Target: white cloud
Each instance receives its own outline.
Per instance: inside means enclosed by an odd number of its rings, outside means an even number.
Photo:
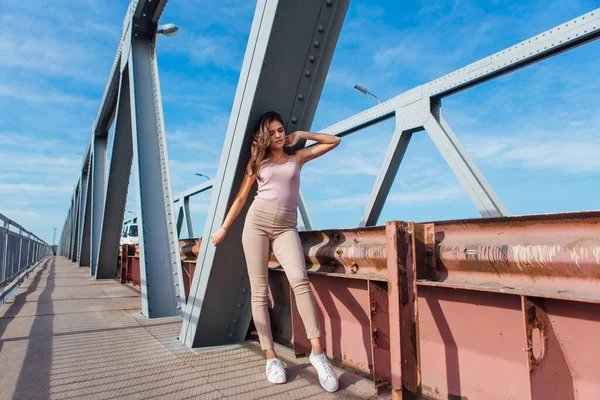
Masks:
[[[422,188],[407,188],[401,191],[396,191],[388,195],[386,202],[386,206],[401,206],[424,207],[434,204],[441,206],[459,200],[463,199],[467,196],[462,187],[457,183],[454,185],[440,185],[432,183]],[[364,210],[371,194],[348,192],[343,195],[332,197],[320,202],[313,207],[311,207],[309,211],[323,212],[328,210],[353,209],[359,208]]]
[[[67,193],[73,192],[73,187],[69,186],[62,186],[41,184],[21,183],[0,183],[0,192],[2,192],[4,196],[9,196],[12,194],[19,197],[26,195],[30,195],[37,196],[41,195],[48,196],[61,196]]]
[[[243,57],[243,48],[239,48],[239,43],[226,36],[204,36],[191,39],[191,45],[188,44],[188,53],[192,62],[198,65],[212,65],[237,71],[241,68]]]
[[[45,105],[55,105],[58,103],[69,105],[76,105],[80,106],[85,105],[91,108],[99,102],[83,96],[58,91],[55,89],[51,89],[40,87],[33,87],[28,84],[23,85],[23,84],[18,85],[13,83],[14,84],[0,84],[0,98],[4,98],[22,100],[31,103],[42,103]]]
[[[169,143],[170,148],[177,148],[191,150],[208,150],[213,148],[203,142],[203,132],[199,131],[191,132],[193,131],[174,130],[168,131],[167,139]]]
[[[450,203],[456,200],[465,198],[467,196],[463,188],[457,183],[452,186],[432,185],[422,189],[390,194],[387,200],[388,204],[396,206],[405,206],[409,205],[414,207],[427,206],[433,204],[442,205]]]
[[[121,32],[122,24],[117,18],[111,24],[99,23],[89,19],[90,11],[100,20],[107,10],[100,10],[91,3],[53,2],[52,13],[33,2],[21,2],[21,4],[14,3],[2,8],[4,12],[0,19],[3,29],[0,35],[0,53],[4,55],[0,60],[0,66],[12,68],[20,72],[27,71],[95,83],[102,83],[106,78],[106,74],[99,74],[104,68],[112,63],[112,58],[102,57],[103,52],[114,55],[118,38]],[[114,7],[106,7],[111,12],[115,12]]]
[[[11,209],[2,209],[2,214],[14,221],[18,221],[20,217],[37,217],[41,215],[39,212],[31,211],[27,211]]]
[[[193,213],[207,213],[210,202],[209,198],[208,201],[198,202],[191,202],[190,205],[190,211]]]
[[[501,168],[523,168],[545,170],[552,170],[562,173],[570,173],[574,174],[600,172],[600,138],[596,136],[586,136],[566,133],[560,137],[544,136],[529,137],[525,135],[516,135],[510,138],[494,137],[470,137],[465,140],[467,151],[473,156],[476,161],[488,164]]]

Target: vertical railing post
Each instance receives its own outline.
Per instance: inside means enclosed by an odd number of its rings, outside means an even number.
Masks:
[[[183,206],[184,216],[186,224],[187,234],[188,232],[188,238],[195,238],[194,233],[191,215],[191,212],[189,202],[189,197],[184,196],[183,199]]]
[[[2,254],[2,260],[0,260],[1,265],[1,269],[0,271],[1,275],[0,280],[1,281],[3,282],[6,278],[6,270],[8,262],[9,249],[8,244],[9,244],[8,240],[9,236],[9,223],[8,221],[4,221],[3,223],[5,231],[5,236],[3,242],[4,250]]]
[[[19,255],[17,259],[16,269],[19,270],[22,264],[23,246],[23,233],[21,229],[19,229]],[[11,276],[16,272],[11,269]]]
[[[387,259],[390,333],[391,386],[393,399],[422,399],[420,364],[420,355],[418,321],[417,286],[416,252],[415,245],[414,224],[395,221],[386,223]]]

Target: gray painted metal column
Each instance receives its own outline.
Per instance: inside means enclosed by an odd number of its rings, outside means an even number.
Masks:
[[[176,226],[178,238],[181,239],[181,235],[184,217],[183,204],[183,196],[179,198],[176,214],[177,214]]]
[[[112,149],[110,159],[109,173],[107,183],[105,199],[102,203],[103,207],[103,215],[96,272],[96,279],[114,278],[115,274],[127,197],[133,153],[132,145],[130,88],[128,71],[126,68],[122,77],[118,101],[117,118]]]
[[[80,266],[81,247],[85,221],[85,210],[87,190],[87,178],[88,174],[87,170],[82,170],[80,178],[80,187],[78,220],[79,220],[78,234],[76,239],[77,243],[77,247],[76,258],[77,266]]]
[[[203,237],[207,238],[220,227],[227,211],[239,188],[248,159],[253,127],[260,115],[269,110],[277,110],[285,121],[288,133],[300,129],[310,129],[326,76],[348,5],[348,0],[313,0],[293,1],[259,0],[257,5],[230,119]],[[249,287],[241,242],[242,228],[249,202],[232,225],[224,242],[216,249],[209,240],[203,240],[185,311],[180,340],[191,347],[217,345],[240,341],[245,338],[251,316],[249,304]]]
[[[71,211],[71,215],[69,235],[69,254],[68,258],[71,260],[73,258],[74,250],[74,239],[76,227],[76,202],[77,200],[76,187],[72,198]]]
[[[68,219],[67,238],[67,252],[66,257],[69,258],[71,257],[72,247],[72,236],[73,214],[73,208],[74,196],[72,196],[71,205],[69,209]]]
[[[174,208],[171,187],[168,157],[164,126],[161,96],[156,56],[155,35],[145,36],[134,31],[131,43],[131,53],[129,65],[134,162],[138,184],[137,200],[139,213],[140,265],[142,296],[142,313],[150,318],[173,316],[181,313],[184,286],[182,277]]]
[[[186,224],[187,234],[188,232],[188,238],[194,238],[194,232],[193,227],[189,202],[189,197],[184,197],[183,202],[183,212]]]
[[[79,220],[80,212],[80,208],[81,186],[81,180],[76,190],[76,193],[74,207],[74,227],[73,232],[72,245],[73,251],[70,260],[74,262],[77,260],[78,252],[80,224],[80,218]]]
[[[107,137],[103,136],[93,135],[92,167],[91,172],[92,177],[91,200],[91,252],[90,275],[95,276],[99,251],[101,227],[102,223],[103,203],[105,195],[105,177],[106,159]]]
[[[92,184],[91,182],[92,178],[91,159],[88,163],[87,169],[83,175],[83,180],[85,183],[83,186],[84,190],[82,192],[82,228],[81,239],[79,248],[78,267],[90,266],[91,237],[91,197],[92,199],[91,188]]]

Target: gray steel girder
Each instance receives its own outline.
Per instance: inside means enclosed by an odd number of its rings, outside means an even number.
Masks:
[[[83,175],[86,182],[83,193],[84,195],[83,212],[82,217],[83,221],[81,239],[79,253],[80,251],[78,265],[81,267],[90,266],[91,238],[91,217],[92,213],[91,206],[92,192],[91,194],[92,180],[92,170],[90,166]],[[91,164],[91,159],[87,161]]]
[[[99,257],[97,261],[96,279],[112,279],[115,275],[121,234],[129,184],[133,154],[132,139],[130,84],[127,68],[122,76],[117,106],[116,126],[111,154],[105,199],[103,203],[103,216],[100,240]]]
[[[90,275],[95,276],[96,272],[100,241],[101,229],[102,223],[103,205],[105,194],[105,181],[107,137],[94,135],[93,138],[92,167],[91,171],[92,177],[91,200],[91,232]]]
[[[289,132],[300,129],[310,129],[326,76],[348,6],[349,0],[311,0],[295,1],[259,0],[257,5],[228,128],[203,237],[207,238],[219,228],[241,183],[248,159],[253,127],[260,115],[269,110],[277,110],[282,116]],[[246,213],[252,199],[255,188],[244,209],[230,228],[226,240],[216,249],[209,240],[202,240],[199,258],[191,286],[189,298],[185,311],[180,340],[190,347],[217,345],[240,341],[245,338],[251,316],[249,304],[249,288],[243,251],[241,245],[241,233]]]
[[[183,298],[183,279],[181,271],[176,222],[172,194],[160,88],[156,58],[155,35],[144,37],[133,34],[131,41],[131,55],[129,59],[129,72],[133,141],[134,167],[136,171],[138,191],[137,195],[140,248],[140,266],[142,293],[142,313],[150,318],[173,316],[180,314]]]

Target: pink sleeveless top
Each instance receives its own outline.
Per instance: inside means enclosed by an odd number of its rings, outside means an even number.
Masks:
[[[291,155],[286,163],[280,164],[274,164],[268,159],[264,160],[261,164],[259,171],[261,178],[258,182],[258,190],[255,198],[288,208],[296,210],[298,204],[298,200],[300,181],[300,169],[295,156]]]

